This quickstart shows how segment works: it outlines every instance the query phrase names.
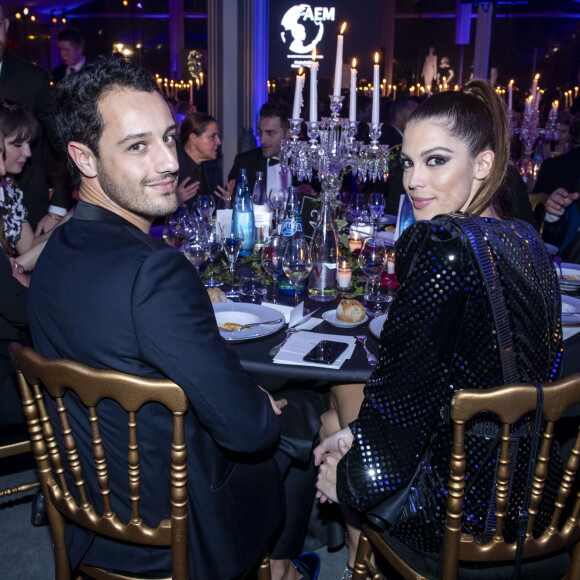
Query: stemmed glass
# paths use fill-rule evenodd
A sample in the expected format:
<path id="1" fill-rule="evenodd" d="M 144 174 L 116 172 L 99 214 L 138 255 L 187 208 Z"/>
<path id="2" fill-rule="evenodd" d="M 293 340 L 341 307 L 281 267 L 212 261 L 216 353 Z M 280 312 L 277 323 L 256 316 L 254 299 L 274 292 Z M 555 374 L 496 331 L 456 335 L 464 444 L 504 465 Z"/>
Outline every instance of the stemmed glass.
<path id="1" fill-rule="evenodd" d="M 376 280 L 382 273 L 384 269 L 387 256 L 387 251 L 384 241 L 375 237 L 367 237 L 364 242 L 358 259 L 360 268 L 368 280 L 365 289 L 364 299 L 365 305 L 370 316 L 375 316 L 382 313 L 383 303 L 387 303 L 387 298 L 382 296 L 379 288 L 377 288 Z"/>
<path id="2" fill-rule="evenodd" d="M 204 221 L 208 222 L 210 221 L 216 206 L 214 201 L 213 195 L 207 194 L 202 195 L 198 195 L 196 202 L 196 208 L 199 215 Z"/>
<path id="3" fill-rule="evenodd" d="M 376 233 L 379 224 L 379 220 L 385 206 L 385 198 L 383 193 L 375 192 L 370 194 L 368 202 L 368 206 L 373 224 L 373 233 Z"/>
<path id="4" fill-rule="evenodd" d="M 364 194 L 357 192 L 353 192 L 350 198 L 347 209 L 348 215 L 351 221 L 355 222 L 361 217 L 366 214 L 366 206 L 364 196 Z"/>
<path id="5" fill-rule="evenodd" d="M 261 263 L 264 270 L 272 277 L 273 283 L 273 293 L 272 300 L 274 304 L 277 303 L 278 291 L 278 278 L 281 268 L 281 239 L 279 235 L 275 233 L 270 236 L 266 241 L 262 250 L 261 259 Z"/>
<path id="6" fill-rule="evenodd" d="M 278 231 L 279 219 L 280 210 L 283 209 L 286 197 L 283 189 L 279 188 L 280 189 L 271 189 L 268 195 L 268 201 L 271 208 L 275 215 L 275 230 Z"/>
<path id="7" fill-rule="evenodd" d="M 312 268 L 312 262 L 311 258 L 310 247 L 306 239 L 296 237 L 286 242 L 282 256 L 281 264 L 284 272 L 289 279 L 293 282 L 295 289 L 295 305 L 298 305 L 298 295 L 300 283 L 308 277 Z"/>
<path id="8" fill-rule="evenodd" d="M 229 298 L 238 298 L 239 294 L 235 288 L 235 272 L 236 262 L 244 240 L 244 236 L 242 228 L 238 225 L 236 226 L 232 225 L 229 237 L 223 237 L 222 244 L 228 260 L 231 276 L 231 290 L 225 295 Z"/>
<path id="9" fill-rule="evenodd" d="M 211 268 L 210 279 L 205 284 L 206 287 L 217 287 L 222 285 L 223 283 L 214 279 L 214 261 L 223 249 L 222 241 L 223 235 L 220 225 L 216 223 L 215 225 L 208 224 L 208 240 L 210 249 L 209 256 Z"/>
<path id="10" fill-rule="evenodd" d="M 193 221 L 189 239 L 186 241 L 183 248 L 184 254 L 187 258 L 195 267 L 199 273 L 200 266 L 209 258 L 210 252 L 210 246 L 207 229 L 202 222 L 196 224 Z"/>
<path id="11" fill-rule="evenodd" d="M 167 216 L 164 225 L 162 235 L 165 242 L 173 248 L 180 250 L 188 237 L 188 227 L 186 214 L 179 213 Z"/>

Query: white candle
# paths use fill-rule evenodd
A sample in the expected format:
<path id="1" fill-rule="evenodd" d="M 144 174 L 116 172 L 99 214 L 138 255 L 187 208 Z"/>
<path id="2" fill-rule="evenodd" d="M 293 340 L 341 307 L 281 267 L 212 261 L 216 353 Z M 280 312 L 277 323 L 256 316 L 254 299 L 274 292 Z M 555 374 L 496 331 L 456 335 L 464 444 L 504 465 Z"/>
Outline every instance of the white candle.
<path id="1" fill-rule="evenodd" d="M 393 100 L 396 100 L 396 96 L 397 86 L 395 85 L 392 86 L 393 92 Z"/>
<path id="2" fill-rule="evenodd" d="M 379 62 L 379 56 L 377 51 L 375 55 L 373 86 L 372 115 L 372 123 L 379 123 L 380 96 L 380 83 L 379 78 L 380 74 L 378 60 Z"/>
<path id="3" fill-rule="evenodd" d="M 513 91 L 514 79 L 510 80 L 510 81 L 508 85 L 508 111 L 512 113 L 513 107 Z"/>
<path id="4" fill-rule="evenodd" d="M 557 100 L 552 103 L 551 113 L 550 111 L 550 116 L 552 116 L 556 117 L 558 112 L 559 102 Z"/>
<path id="5" fill-rule="evenodd" d="M 294 98 L 292 117 L 294 119 L 300 118 L 302 106 L 303 106 L 303 91 L 305 80 L 305 76 L 303 73 L 303 68 L 301 67 L 296 77 L 296 82 Z"/>
<path id="6" fill-rule="evenodd" d="M 538 82 L 540 75 L 538 74 L 537 73 L 534 77 L 531 91 L 531 95 L 535 98 Z"/>
<path id="7" fill-rule="evenodd" d="M 191 79 L 189 82 L 190 104 L 193 105 L 193 82 Z"/>
<path id="8" fill-rule="evenodd" d="M 334 83 L 333 96 L 341 96 L 342 75 L 343 53 L 343 43 L 344 39 L 343 34 L 346 27 L 346 21 L 342 25 L 340 33 L 337 38 L 337 42 L 336 59 L 335 66 Z"/>
<path id="9" fill-rule="evenodd" d="M 350 287 L 351 280 L 352 274 L 352 270 L 350 265 L 346 259 L 339 260 L 337 271 L 337 283 L 338 287 L 342 289 L 346 289 Z"/>
<path id="10" fill-rule="evenodd" d="M 356 89 L 357 79 L 356 58 L 354 58 L 352 62 L 352 66 L 350 72 L 350 92 L 349 115 L 349 120 L 352 122 L 356 121 Z"/>
<path id="11" fill-rule="evenodd" d="M 355 231 L 354 233 L 349 236 L 348 241 L 349 245 L 349 249 L 352 253 L 356 250 L 361 250 L 362 246 L 362 239 L 359 233 Z"/>
<path id="12" fill-rule="evenodd" d="M 532 97 L 530 96 L 525 102 L 525 114 L 530 114 L 531 112 L 531 107 Z"/>
<path id="13" fill-rule="evenodd" d="M 317 82 L 318 62 L 315 60 L 316 52 L 315 50 L 313 53 L 313 61 L 311 65 L 310 76 L 310 122 L 317 122 L 317 111 L 318 105 L 317 100 Z"/>

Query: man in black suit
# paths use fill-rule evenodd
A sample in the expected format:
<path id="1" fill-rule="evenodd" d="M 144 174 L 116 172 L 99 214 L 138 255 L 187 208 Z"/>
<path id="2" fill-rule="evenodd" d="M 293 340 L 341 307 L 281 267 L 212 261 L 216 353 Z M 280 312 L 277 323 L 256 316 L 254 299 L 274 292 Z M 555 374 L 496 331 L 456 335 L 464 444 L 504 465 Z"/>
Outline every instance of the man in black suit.
<path id="1" fill-rule="evenodd" d="M 9 21 L 5 16 L 0 4 L 0 98 L 14 101 L 25 106 L 39 121 L 41 128 L 37 137 L 31 144 L 31 157 L 20 175 L 16 176 L 16 180 L 24 195 L 24 204 L 28 212 L 29 221 L 38 234 L 52 229 L 66 213 L 71 204 L 69 184 L 63 173 L 62 179 L 57 179 L 57 155 L 52 146 L 57 142 L 51 113 L 52 95 L 46 71 L 5 51 Z M 49 191 L 52 181 L 55 189 L 49 205 Z"/>
<path id="2" fill-rule="evenodd" d="M 279 155 L 282 140 L 290 138 L 289 125 L 289 110 L 285 105 L 265 103 L 260 110 L 260 118 L 258 122 L 258 133 L 262 146 L 239 154 L 235 157 L 234 164 L 228 176 L 229 184 L 237 182 L 240 168 L 245 168 L 249 187 L 252 192 L 257 171 L 263 171 L 267 193 L 271 190 L 292 185 L 290 176 L 281 175 Z M 233 192 L 233 186 L 230 187 Z"/>
<path id="3" fill-rule="evenodd" d="M 57 84 L 66 76 L 80 70 L 86 61 L 83 53 L 85 45 L 85 39 L 77 30 L 70 28 L 65 28 L 58 33 L 57 38 L 57 44 L 62 62 L 54 68 L 51 75 L 54 83 Z"/>
<path id="4" fill-rule="evenodd" d="M 97 368 L 108 368 L 150 378 L 168 377 L 184 389 L 192 405 L 186 418 L 191 578 L 224 580 L 239 576 L 255 561 L 278 523 L 283 510 L 280 469 L 273 456 L 279 437 L 278 404 L 244 373 L 233 350 L 221 339 L 205 287 L 185 256 L 147 234 L 153 218 L 177 210 L 176 190 L 178 166 L 175 147 L 176 125 L 152 77 L 142 68 L 126 59 L 99 59 L 62 81 L 57 88 L 55 116 L 62 143 L 67 145 L 70 168 L 80 176 L 79 204 L 73 218 L 55 231 L 37 264 L 30 290 L 29 316 L 34 345 L 47 358 L 69 358 Z M 170 416 L 154 404 L 139 410 L 143 517 L 150 522 L 159 521 L 159 497 L 167 497 L 170 466 L 167 462 L 171 431 Z M 167 550 L 140 548 L 104 540 L 72 525 L 67 536 L 69 558 L 73 567 L 81 561 L 135 574 L 170 570 Z M 100 428 L 109 430 L 119 443 L 119 451 L 127 449 L 126 414 L 106 400 L 99 407 L 100 416 L 109 418 Z M 108 458 L 112 489 L 126 485 L 126 466 L 115 465 L 114 454 Z M 115 505 L 123 518 L 130 513 L 130 505 Z M 90 440 L 80 442 L 79 448 L 90 454 Z M 89 491 L 96 496 L 97 482 L 88 480 Z M 57 413 L 53 402 L 48 400 L 49 413 Z M 66 403 L 75 412 L 73 399 Z"/>
<path id="5" fill-rule="evenodd" d="M 386 129 L 383 129 L 383 133 L 380 139 L 380 143 L 387 144 L 390 148 L 402 145 L 402 139 L 406 124 L 413 111 L 417 108 L 418 104 L 416 99 L 408 97 L 400 97 L 391 103 L 388 111 L 389 125 Z"/>
<path id="6" fill-rule="evenodd" d="M 543 237 L 545 241 L 559 247 L 560 254 L 565 261 L 580 263 L 580 212 L 577 201 L 580 197 L 580 115 L 576 115 L 570 126 L 570 134 L 575 147 L 568 153 L 552 158 L 543 161 L 533 193 L 545 193 L 549 195 L 545 205 L 545 210 L 543 226 Z"/>

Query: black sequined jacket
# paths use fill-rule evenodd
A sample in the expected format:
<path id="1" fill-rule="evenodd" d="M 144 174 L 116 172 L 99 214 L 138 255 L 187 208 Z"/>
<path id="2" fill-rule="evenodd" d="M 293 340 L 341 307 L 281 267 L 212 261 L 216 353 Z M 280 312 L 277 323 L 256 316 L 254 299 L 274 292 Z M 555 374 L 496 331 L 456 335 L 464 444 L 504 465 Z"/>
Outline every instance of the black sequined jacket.
<path id="1" fill-rule="evenodd" d="M 408 485 L 419 463 L 423 465 L 421 482 L 411 492 L 394 531 L 405 542 L 418 549 L 439 551 L 445 516 L 445 500 L 452 435 L 447 413 L 453 392 L 466 388 L 489 388 L 503 384 L 501 361 L 494 329 L 491 306 L 474 252 L 451 215 L 441 215 L 430 221 L 416 223 L 405 231 L 396 245 L 396 270 L 399 286 L 381 335 L 379 363 L 365 387 L 365 395 L 358 419 L 350 425 L 354 436 L 353 447 L 338 465 L 337 488 L 339 500 L 363 513 Z M 562 352 L 560 294 L 555 270 L 542 241 L 531 226 L 516 220 L 497 220 L 473 217 L 477 225 L 483 229 L 502 282 L 504 298 L 512 330 L 518 373 L 520 382 L 549 381 L 559 378 Z M 487 417 L 487 428 L 466 430 L 467 486 L 464 507 L 466 528 L 483 540 L 493 529 L 493 477 L 495 472 L 494 417 Z M 514 464 L 518 474 L 510 495 L 506 539 L 514 532 L 517 507 L 524 485 L 529 437 L 525 424 L 518 426 L 523 435 Z M 553 503 L 551 492 L 545 492 L 537 522 L 540 527 Z M 559 461 L 556 447 L 552 460 Z M 547 481 L 547 488 L 556 487 Z"/>

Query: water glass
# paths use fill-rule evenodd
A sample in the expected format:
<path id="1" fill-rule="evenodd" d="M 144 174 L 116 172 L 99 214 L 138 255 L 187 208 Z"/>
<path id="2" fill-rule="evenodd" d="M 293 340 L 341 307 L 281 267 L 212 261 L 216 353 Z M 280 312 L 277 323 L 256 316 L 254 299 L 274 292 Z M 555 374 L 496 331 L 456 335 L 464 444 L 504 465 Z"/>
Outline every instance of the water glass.
<path id="1" fill-rule="evenodd" d="M 299 284 L 308 277 L 312 268 L 312 262 L 311 258 L 310 247 L 306 239 L 298 237 L 294 237 L 287 241 L 285 245 L 281 260 L 282 268 L 288 279 L 294 283 L 295 291 L 295 305 L 299 304 L 298 303 Z"/>
<path id="2" fill-rule="evenodd" d="M 368 206 L 372 220 L 373 220 L 374 229 L 373 233 L 375 233 L 378 228 L 380 218 L 383 212 L 385 205 L 385 198 L 383 193 L 375 192 L 370 194 L 368 202 Z"/>
<path id="3" fill-rule="evenodd" d="M 211 219 L 216 206 L 214 201 L 213 195 L 209 194 L 197 195 L 196 208 L 200 218 L 207 222 L 209 222 Z"/>
<path id="4" fill-rule="evenodd" d="M 201 227 L 197 227 L 192 229 L 190 236 L 183 246 L 183 252 L 186 257 L 195 267 L 198 273 L 202 264 L 210 257 L 210 246 L 206 228 Z"/>
<path id="5" fill-rule="evenodd" d="M 167 216 L 164 225 L 162 235 L 165 242 L 172 247 L 178 250 L 180 250 L 187 239 L 189 234 L 188 233 L 187 220 L 185 214 L 172 214 L 174 215 Z"/>
<path id="6" fill-rule="evenodd" d="M 278 289 L 278 278 L 282 268 L 281 262 L 282 242 L 280 235 L 275 233 L 266 240 L 261 255 L 261 263 L 264 270 L 272 277 L 273 283 L 273 295 L 272 299 L 273 303 L 277 303 Z"/>
<path id="7" fill-rule="evenodd" d="M 363 303 L 370 317 L 375 317 L 385 313 L 388 309 L 393 298 L 393 293 L 391 288 L 390 281 L 387 280 L 386 283 L 382 283 L 376 278 L 368 278 L 365 284 L 365 289 L 363 297 Z"/>
<path id="8" fill-rule="evenodd" d="M 266 297 L 267 290 L 266 283 L 264 276 L 250 271 L 249 273 L 241 274 L 239 278 L 239 298 L 241 302 L 260 304 Z"/>

